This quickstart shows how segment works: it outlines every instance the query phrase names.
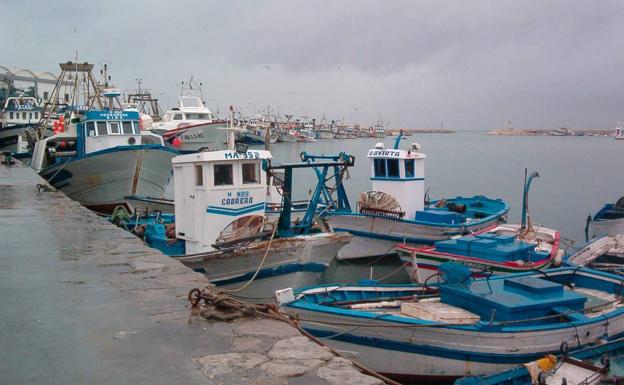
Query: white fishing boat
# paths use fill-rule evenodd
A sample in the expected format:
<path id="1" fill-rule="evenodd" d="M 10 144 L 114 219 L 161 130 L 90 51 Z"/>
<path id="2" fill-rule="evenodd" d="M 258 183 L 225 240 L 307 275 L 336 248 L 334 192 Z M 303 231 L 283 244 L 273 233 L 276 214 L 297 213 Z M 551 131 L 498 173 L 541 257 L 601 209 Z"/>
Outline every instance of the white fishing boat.
<path id="1" fill-rule="evenodd" d="M 356 285 L 326 285 L 293 290 L 280 290 L 276 294 L 282 310 L 296 318 L 300 326 L 335 349 L 376 371 L 408 383 L 450 381 L 463 376 L 493 374 L 556 352 L 570 353 L 624 336 L 624 306 L 621 295 L 622 280 L 620 276 L 586 268 L 571 267 L 478 279 L 471 279 L 469 270 L 455 264 L 446 264 L 443 270 L 444 283 L 439 286 L 407 285 L 381 285 L 373 281 Z"/>
<path id="2" fill-rule="evenodd" d="M 314 131 L 305 129 L 303 129 L 299 131 L 301 138 L 303 142 L 315 142 L 317 141 L 316 134 Z"/>
<path id="3" fill-rule="evenodd" d="M 567 262 L 572 265 L 585 266 L 591 267 L 597 269 L 604 270 L 624 275 L 624 234 L 615 234 L 593 239 L 568 258 Z"/>
<path id="4" fill-rule="evenodd" d="M 614 134 L 615 139 L 624 139 L 624 122 L 618 122 L 617 127 L 616 125 L 615 136 Z"/>
<path id="5" fill-rule="evenodd" d="M 0 152 L 7 151 L 14 153 L 24 153 L 28 151 L 28 143 L 26 133 L 29 128 L 37 126 L 42 117 L 42 110 L 36 98 L 32 97 L 8 97 L 5 101 L 0 112 Z"/>
<path id="6" fill-rule="evenodd" d="M 295 130 L 293 129 L 289 129 L 287 130 L 281 130 L 278 134 L 278 139 L 276 139 L 280 142 L 297 142 L 302 141 L 301 135 Z"/>
<path id="7" fill-rule="evenodd" d="M 101 213 L 110 213 L 115 206 L 124 204 L 124 196 L 131 195 L 162 196 L 172 174 L 171 159 L 179 153 L 163 146 L 162 138 L 158 135 L 140 132 L 139 113 L 135 110 L 124 110 L 113 105 L 120 95 L 120 90 L 111 89 L 106 91 L 103 96 L 110 98 L 108 104 L 102 102 L 98 91 L 94 104 L 82 103 L 84 109 L 79 110 L 73 109 L 60 117 L 55 123 L 55 135 L 38 140 L 34 145 L 31 165 L 48 183 L 88 208 Z M 65 75 L 73 74 L 82 78 L 83 74 L 89 79 L 93 79 L 91 72 L 93 65 L 88 63 L 75 64 L 70 62 L 61 64 L 62 73 L 58 81 L 63 82 Z M 94 84 L 78 85 L 79 89 L 96 88 Z M 93 98 L 85 93 L 86 98 Z"/>
<path id="8" fill-rule="evenodd" d="M 301 286 L 319 283 L 323 272 L 336 255 L 339 249 L 349 242 L 353 236 L 347 233 L 322 231 L 315 223 L 317 204 L 320 200 L 321 189 L 313 195 L 301 221 L 291 221 L 293 206 L 289 198 L 282 199 L 278 221 L 273 222 L 266 217 L 267 173 L 263 172 L 263 164 L 270 164 L 272 156 L 269 151 L 251 150 L 239 143 L 234 150 L 207 151 L 174 157 L 175 222 L 174 226 L 160 222 L 147 225 L 144 232 L 144 238 L 147 244 L 177 258 L 186 265 L 205 274 L 211 282 L 228 289 L 235 289 L 238 295 L 267 300 L 277 288 L 288 286 Z M 289 197 L 292 190 L 292 169 L 297 168 L 311 168 L 307 162 L 293 165 L 268 166 L 268 171 L 283 170 L 286 176 L 281 186 L 281 196 Z M 331 167 L 349 167 L 345 162 L 331 162 Z"/>
<path id="9" fill-rule="evenodd" d="M 500 199 L 492 199 L 482 196 L 449 198 L 425 203 L 425 187 L 424 162 L 426 155 L 420 151 L 420 145 L 413 143 L 408 150 L 399 149 L 400 136 L 392 149 L 386 149 L 383 143 L 378 143 L 369 152 L 372 191 L 361 193 L 356 211 L 348 207 L 337 207 L 326 211 L 324 215 L 331 227 L 337 231 L 348 231 L 356 237 L 349 245 L 341 250 L 339 258 L 346 259 L 383 255 L 391 251 L 395 243 L 399 242 L 414 245 L 433 244 L 434 242 L 479 231 L 500 223 L 509 209 L 508 205 Z"/>
<path id="10" fill-rule="evenodd" d="M 591 229 L 594 237 L 608 235 L 612 236 L 620 234 L 624 234 L 624 196 L 618 199 L 615 203 L 606 203 L 591 219 L 589 223 Z"/>
<path id="11" fill-rule="evenodd" d="M 226 148 L 228 122 L 217 119 L 211 111 L 203 103 L 201 89 L 191 80 L 187 88 L 183 87 L 178 101 L 178 105 L 165 113 L 161 121 L 153 123 L 143 128 L 157 135 L 161 135 L 168 146 L 182 152 L 194 152 L 200 149 L 218 150 Z"/>

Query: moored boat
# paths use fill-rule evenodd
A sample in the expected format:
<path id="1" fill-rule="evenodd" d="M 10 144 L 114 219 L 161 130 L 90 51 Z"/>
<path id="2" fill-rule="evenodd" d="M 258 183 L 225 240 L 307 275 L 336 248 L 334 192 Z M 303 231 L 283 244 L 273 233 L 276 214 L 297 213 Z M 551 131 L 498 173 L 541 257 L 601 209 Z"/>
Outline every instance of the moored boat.
<path id="1" fill-rule="evenodd" d="M 591 219 L 590 226 L 594 236 L 598 236 L 609 235 L 613 236 L 619 234 L 624 234 L 624 195 L 614 203 L 607 203 Z"/>
<path id="2" fill-rule="evenodd" d="M 469 270 L 455 264 L 449 264 L 442 268 L 445 282 L 436 287 L 389 285 L 379 285 L 373 282 L 356 285 L 326 285 L 306 288 L 295 291 L 283 290 L 275 294 L 280 300 L 282 310 L 294 316 L 303 328 L 329 345 L 377 371 L 403 381 L 449 381 L 467 375 L 486 375 L 502 371 L 565 349 L 573 353 L 600 341 L 611 341 L 624 336 L 624 309 L 621 297 L 621 277 L 587 268 L 571 267 L 491 277 L 486 279 L 471 279 Z"/>
<path id="3" fill-rule="evenodd" d="M 111 89 L 104 92 L 104 96 L 109 98 L 108 105 L 99 100 L 100 95 L 96 95 L 97 107 L 84 102 L 85 110 L 74 109 L 55 122 L 56 131 L 55 135 L 37 141 L 34 146 L 31 166 L 54 187 L 88 208 L 101 213 L 110 213 L 114 207 L 124 204 L 124 196 L 131 195 L 162 196 L 171 176 L 171 160 L 179 152 L 165 147 L 160 136 L 140 131 L 139 113 L 135 110 L 122 110 L 115 107 L 114 102 L 120 95 L 119 90 Z M 76 76 L 86 73 L 89 80 L 93 78 L 91 72 L 93 65 L 88 63 L 75 64 L 65 63 L 60 65 L 64 73 L 76 72 Z M 62 75 L 59 82 L 64 80 Z"/>
<path id="4" fill-rule="evenodd" d="M 341 250 L 340 258 L 347 259 L 386 254 L 397 241 L 413 245 L 430 244 L 459 235 L 464 235 L 486 229 L 501 222 L 509 209 L 508 205 L 500 199 L 491 199 L 483 196 L 459 197 L 425 203 L 425 190 L 424 161 L 427 156 L 420 151 L 420 145 L 414 142 L 408 150 L 399 149 L 400 138 L 398 136 L 393 149 L 386 149 L 383 143 L 378 143 L 367 153 L 371 163 L 371 173 L 372 191 L 360 193 L 357 210 L 339 208 L 326 211 L 325 216 L 334 230 L 351 232 L 355 237 L 353 243 Z"/>
<path id="5" fill-rule="evenodd" d="M 440 265 L 448 261 L 462 264 L 468 267 L 474 276 L 487 276 L 491 274 L 507 274 L 542 269 L 561 264 L 565 253 L 560 247 L 561 236 L 558 231 L 539 226 L 533 226 L 529 229 L 524 229 L 519 225 L 504 224 L 469 236 L 436 242 L 434 246 L 416 247 L 405 245 L 398 245 L 395 249 L 399 257 L 405 264 L 405 268 L 413 283 L 424 283 L 437 274 Z"/>

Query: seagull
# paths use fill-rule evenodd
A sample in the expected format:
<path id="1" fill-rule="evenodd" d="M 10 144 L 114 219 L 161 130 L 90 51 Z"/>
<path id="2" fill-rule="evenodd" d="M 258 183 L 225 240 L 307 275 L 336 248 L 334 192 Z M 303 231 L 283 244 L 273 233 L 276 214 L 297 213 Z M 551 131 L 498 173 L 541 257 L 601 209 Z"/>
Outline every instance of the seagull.
<path id="1" fill-rule="evenodd" d="M 337 67 L 338 71 L 342 71 L 341 66 L 339 66 Z"/>
<path id="2" fill-rule="evenodd" d="M 270 70 L 270 67 L 267 65 L 265 65 L 264 68 L 268 70 Z"/>
<path id="3" fill-rule="evenodd" d="M 355 106 L 353 106 L 353 108 L 354 110 L 359 112 L 359 108 L 358 108 Z"/>

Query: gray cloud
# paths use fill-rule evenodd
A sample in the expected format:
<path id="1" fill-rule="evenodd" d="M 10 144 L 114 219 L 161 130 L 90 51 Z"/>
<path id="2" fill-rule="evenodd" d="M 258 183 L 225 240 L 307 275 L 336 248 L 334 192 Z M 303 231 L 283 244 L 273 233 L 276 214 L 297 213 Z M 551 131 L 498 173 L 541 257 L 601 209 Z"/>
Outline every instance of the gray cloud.
<path id="1" fill-rule="evenodd" d="M 623 118 L 624 83 L 621 73 L 624 62 L 622 46 L 624 3 L 613 1 L 469 1 L 225 1 L 42 1 L 0 1 L 1 26 L 0 64 L 37 70 L 56 70 L 56 63 L 72 58 L 77 48 L 81 59 L 97 62 L 110 61 L 113 77 L 120 87 L 133 87 L 138 76 L 166 102 L 174 103 L 177 84 L 192 74 L 204 83 L 208 104 L 224 111 L 229 103 L 246 110 L 269 106 L 282 112 L 349 119 L 369 123 L 381 116 L 395 126 L 419 127 L 444 126 L 459 129 L 487 129 L 501 127 L 510 119 L 516 127 L 610 127 Z"/>

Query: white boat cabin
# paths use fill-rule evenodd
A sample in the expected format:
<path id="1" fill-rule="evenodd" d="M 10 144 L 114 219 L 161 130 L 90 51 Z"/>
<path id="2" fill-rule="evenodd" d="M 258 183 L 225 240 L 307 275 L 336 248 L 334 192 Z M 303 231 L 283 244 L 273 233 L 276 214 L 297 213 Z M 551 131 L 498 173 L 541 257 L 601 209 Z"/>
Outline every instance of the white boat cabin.
<path id="1" fill-rule="evenodd" d="M 26 124 L 34 124 L 38 123 L 42 116 L 41 113 L 41 108 L 35 97 L 9 97 L 5 101 L 0 118 L 0 128 Z"/>
<path id="2" fill-rule="evenodd" d="M 154 128 L 161 128 L 166 127 L 167 130 L 175 129 L 184 125 L 187 125 L 212 122 L 214 119 L 213 113 L 207 108 L 199 97 L 193 96 L 180 96 L 178 103 L 178 107 L 171 109 L 164 114 L 163 121 L 154 124 Z"/>
<path id="3" fill-rule="evenodd" d="M 414 219 L 416 211 L 424 210 L 425 184 L 424 162 L 426 155 L 420 152 L 420 145 L 413 142 L 409 150 L 395 149 L 386 149 L 381 142 L 376 144 L 374 149 L 369 150 L 367 157 L 371 160 L 371 182 L 373 191 L 380 191 L 390 195 L 396 199 L 405 213 L 407 219 Z"/>
<path id="4" fill-rule="evenodd" d="M 223 150 L 197 153 L 178 156 L 173 159 L 176 227 L 176 237 L 185 240 L 186 255 L 214 251 L 213 245 L 223 229 L 235 220 L 244 216 L 255 215 L 264 215 L 267 190 L 266 173 L 262 170 L 263 162 L 272 158 L 270 151 L 250 150 L 239 152 L 232 150 Z"/>
<path id="5" fill-rule="evenodd" d="M 163 142 L 160 136 L 141 131 L 138 111 L 106 110 L 92 110 L 78 114 L 72 113 L 71 117 L 64 118 L 61 122 L 62 128 L 58 133 L 35 143 L 31 165 L 35 170 L 39 171 L 58 162 L 64 162 L 69 158 L 82 156 L 116 147 L 124 146 L 155 145 L 162 146 Z"/>

